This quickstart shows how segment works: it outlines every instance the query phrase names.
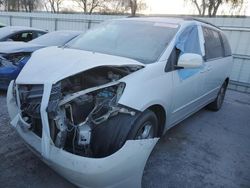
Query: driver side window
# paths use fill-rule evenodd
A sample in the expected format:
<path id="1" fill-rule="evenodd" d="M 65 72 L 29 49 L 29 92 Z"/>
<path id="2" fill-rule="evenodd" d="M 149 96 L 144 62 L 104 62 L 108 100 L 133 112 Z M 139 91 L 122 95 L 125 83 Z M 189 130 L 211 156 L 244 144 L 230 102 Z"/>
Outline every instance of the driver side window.
<path id="1" fill-rule="evenodd" d="M 181 52 L 181 54 L 186 53 L 192 53 L 202 55 L 199 38 L 199 33 L 198 28 L 195 24 L 194 26 L 190 26 L 185 29 L 181 34 L 178 39 L 176 43 L 176 48 L 180 50 Z"/>
<path id="2" fill-rule="evenodd" d="M 166 72 L 169 72 L 175 70 L 176 68 L 177 63 L 180 56 L 181 55 L 185 53 L 192 53 L 202 55 L 200 44 L 198 27 L 195 25 L 191 26 L 188 26 L 179 36 L 176 42 L 176 44 L 171 53 L 169 58 L 168 59 L 167 65 L 165 69 Z"/>

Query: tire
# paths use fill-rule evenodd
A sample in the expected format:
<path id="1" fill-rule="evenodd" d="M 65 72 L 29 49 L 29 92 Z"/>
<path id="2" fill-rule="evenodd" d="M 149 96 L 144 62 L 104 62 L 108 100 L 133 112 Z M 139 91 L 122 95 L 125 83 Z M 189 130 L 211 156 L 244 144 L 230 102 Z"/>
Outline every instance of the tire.
<path id="1" fill-rule="evenodd" d="M 225 95 L 227 88 L 227 84 L 228 86 L 227 82 L 224 82 L 219 91 L 218 95 L 214 101 L 207 106 L 207 109 L 214 111 L 216 111 L 220 110 L 222 106 L 224 101 Z"/>
<path id="2" fill-rule="evenodd" d="M 147 110 L 134 116 L 129 115 L 125 114 L 120 114 L 109 119 L 92 130 L 92 134 L 91 139 L 90 146 L 92 153 L 92 157 L 96 158 L 100 158 L 108 156 L 114 153 L 120 149 L 124 145 L 127 140 L 132 140 L 139 139 L 138 136 L 139 131 L 141 131 L 145 125 L 151 125 L 152 131 L 150 135 L 146 138 L 152 138 L 157 137 L 158 129 L 158 121 L 156 115 L 151 110 Z"/>
<path id="3" fill-rule="evenodd" d="M 131 129 L 128 135 L 127 140 L 133 140 L 148 139 L 157 137 L 158 133 L 158 121 L 157 117 L 154 112 L 150 111 L 151 110 L 146 110 L 140 115 Z"/>

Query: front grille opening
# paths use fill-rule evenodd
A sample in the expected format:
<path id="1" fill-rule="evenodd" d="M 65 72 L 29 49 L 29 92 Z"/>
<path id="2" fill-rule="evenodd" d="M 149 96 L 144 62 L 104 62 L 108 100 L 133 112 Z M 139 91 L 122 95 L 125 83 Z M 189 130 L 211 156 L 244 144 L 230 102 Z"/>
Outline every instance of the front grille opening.
<path id="1" fill-rule="evenodd" d="M 37 136 L 42 137 L 42 125 L 40 113 L 40 107 L 42 99 L 43 93 L 43 85 L 18 85 L 18 90 L 20 102 L 20 107 L 23 119 L 28 123 L 32 126 L 31 127 L 30 130 L 36 134 Z"/>
<path id="2" fill-rule="evenodd" d="M 23 116 L 26 115 L 32 118 L 38 119 L 39 117 L 40 119 L 40 109 L 43 93 L 43 85 L 19 85 L 18 90 L 19 90 L 20 106 L 22 113 Z"/>
<path id="3" fill-rule="evenodd" d="M 42 138 L 42 128 L 43 128 L 41 119 L 39 119 L 33 118 L 31 121 L 31 126 L 30 130 L 35 133 L 35 134 L 41 138 Z M 49 121 L 50 135 L 51 138 L 53 142 L 55 142 L 56 136 L 59 131 L 57 128 L 55 123 L 54 120 L 50 119 Z"/>
<path id="4" fill-rule="evenodd" d="M 31 126 L 30 130 L 36 134 L 37 136 L 42 137 L 42 129 L 43 129 L 40 110 L 43 95 L 44 87 L 43 85 L 18 85 L 19 96 L 20 100 L 20 107 L 22 112 L 22 116 L 25 121 L 31 125 Z M 55 138 L 58 132 L 58 130 L 55 123 L 53 119 L 56 115 L 59 101 L 61 98 L 61 84 L 57 84 L 52 87 L 49 103 L 47 109 L 49 120 L 50 135 L 52 140 L 55 141 Z"/>
<path id="5" fill-rule="evenodd" d="M 33 118 L 32 120 L 31 127 L 32 128 L 30 128 L 32 132 L 33 132 L 38 136 L 41 138 L 42 136 L 42 123 L 41 119 L 37 119 Z"/>

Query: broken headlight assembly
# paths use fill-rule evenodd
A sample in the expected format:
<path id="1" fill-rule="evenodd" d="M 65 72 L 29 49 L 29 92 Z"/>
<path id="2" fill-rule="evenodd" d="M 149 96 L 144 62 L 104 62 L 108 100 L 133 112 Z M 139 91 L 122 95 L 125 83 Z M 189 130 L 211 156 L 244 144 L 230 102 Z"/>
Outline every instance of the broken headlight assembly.
<path id="1" fill-rule="evenodd" d="M 78 96 L 79 93 L 78 93 L 71 95 L 71 101 L 64 103 L 62 102 L 61 104 L 64 108 L 66 112 L 67 118 L 72 124 L 77 125 L 81 125 L 86 123 L 87 122 L 91 122 L 95 124 L 100 124 L 105 121 L 111 116 L 115 115 L 121 111 L 121 109 L 117 104 L 125 88 L 125 83 L 118 83 L 118 84 L 103 88 Z"/>
<path id="2" fill-rule="evenodd" d="M 28 61 L 30 57 L 30 53 L 18 53 L 14 54 L 10 54 L 2 55 L 0 58 L 0 65 L 3 66 L 18 66 L 20 64 L 24 64 Z"/>

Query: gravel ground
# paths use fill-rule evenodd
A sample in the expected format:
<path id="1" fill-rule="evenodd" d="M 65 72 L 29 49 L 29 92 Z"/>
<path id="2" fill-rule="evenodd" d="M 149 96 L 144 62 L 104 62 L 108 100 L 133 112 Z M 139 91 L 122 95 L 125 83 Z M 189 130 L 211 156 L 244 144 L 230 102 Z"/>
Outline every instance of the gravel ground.
<path id="1" fill-rule="evenodd" d="M 211 112 L 204 109 L 168 131 L 166 135 L 158 142 L 147 163 L 144 173 L 142 185 L 143 188 L 158 187 L 242 187 L 250 187 L 250 95 L 240 93 L 232 91 L 228 91 L 223 108 L 218 112 Z M 9 120 L 6 110 L 6 100 L 5 93 L 0 93 L 0 167 L 0 187 L 26 187 L 44 187 L 48 188 L 52 187 L 69 188 L 74 186 L 58 175 L 30 152 L 19 137 L 9 125 Z"/>

